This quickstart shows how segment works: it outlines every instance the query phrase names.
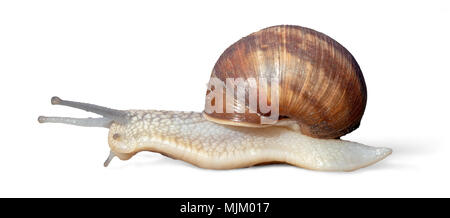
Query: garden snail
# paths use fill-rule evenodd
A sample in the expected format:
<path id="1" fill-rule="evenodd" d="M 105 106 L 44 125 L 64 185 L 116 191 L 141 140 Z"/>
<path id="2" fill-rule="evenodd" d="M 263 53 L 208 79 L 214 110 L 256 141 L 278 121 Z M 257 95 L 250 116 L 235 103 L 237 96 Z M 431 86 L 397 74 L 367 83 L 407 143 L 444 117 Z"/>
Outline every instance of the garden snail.
<path id="1" fill-rule="evenodd" d="M 105 166 L 116 156 L 122 160 L 128 160 L 139 151 L 150 151 L 157 152 L 176 159 L 180 159 L 203 168 L 220 169 L 231 169 L 276 162 L 289 164 L 309 169 L 329 171 L 350 171 L 373 164 L 391 154 L 391 149 L 373 147 L 338 139 L 357 128 L 363 115 L 367 98 L 365 82 L 359 66 L 351 54 L 341 45 L 326 35 L 304 27 L 283 25 L 270 27 L 251 34 L 243 38 L 226 49 L 214 66 L 206 96 L 205 109 L 204 113 L 148 110 L 117 110 L 90 104 L 62 100 L 55 96 L 50 103 L 72 107 L 103 115 L 99 118 L 39 117 L 39 122 L 62 123 L 84 126 L 109 128 L 108 140 L 111 151 Z M 271 79 L 270 86 L 263 82 Z M 226 86 L 222 87 L 217 86 L 226 82 Z"/>

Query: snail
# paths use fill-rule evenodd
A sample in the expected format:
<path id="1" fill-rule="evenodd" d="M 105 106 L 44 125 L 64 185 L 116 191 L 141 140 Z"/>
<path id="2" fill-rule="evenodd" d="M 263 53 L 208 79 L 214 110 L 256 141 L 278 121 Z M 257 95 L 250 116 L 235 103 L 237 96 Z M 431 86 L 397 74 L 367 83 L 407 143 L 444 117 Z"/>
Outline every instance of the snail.
<path id="1" fill-rule="evenodd" d="M 117 110 L 91 104 L 63 100 L 57 97 L 51 99 L 52 104 L 72 107 L 102 115 L 98 118 L 38 117 L 39 123 L 61 123 L 81 126 L 109 128 L 108 140 L 110 153 L 103 166 L 107 166 L 114 157 L 126 161 L 140 151 L 157 152 L 169 157 L 182 160 L 202 168 L 217 169 L 233 169 L 273 163 L 284 163 L 308 169 L 326 171 L 351 171 L 370 165 L 383 159 L 391 154 L 392 150 L 388 148 L 367 146 L 359 143 L 343 140 L 340 137 L 358 128 L 366 106 L 367 92 L 364 78 L 358 64 L 352 55 L 340 44 L 325 34 L 300 26 L 281 25 L 266 28 L 244 37 L 226 49 L 214 66 L 206 94 L 204 112 L 189 112 L 146 110 Z"/>

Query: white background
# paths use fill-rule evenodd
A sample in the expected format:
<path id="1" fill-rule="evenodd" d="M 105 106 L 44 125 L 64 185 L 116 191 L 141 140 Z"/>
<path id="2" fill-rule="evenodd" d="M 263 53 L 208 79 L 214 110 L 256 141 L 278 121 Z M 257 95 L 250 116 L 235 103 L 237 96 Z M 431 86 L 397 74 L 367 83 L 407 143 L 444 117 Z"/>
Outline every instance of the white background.
<path id="1" fill-rule="evenodd" d="M 0 140 L 0 196 L 71 197 L 285 197 L 375 197 L 450 196 L 449 84 L 450 10 L 448 1 L 265 1 L 105 1 L 0 1 L 0 93 L 1 97 Z M 349 173 L 329 173 L 312 171 L 285 165 L 266 166 L 226 171 L 205 170 L 153 153 L 143 152 L 128 161 L 114 160 L 107 169 L 102 164 L 108 154 L 107 129 L 78 127 L 54 124 L 42 125 L 37 122 L 38 115 L 52 115 L 86 117 L 92 115 L 78 110 L 50 105 L 50 97 L 56 95 L 68 99 L 94 103 L 121 109 L 131 108 L 202 111 L 206 86 L 213 65 L 225 48 L 249 33 L 277 24 L 291 24 L 309 27 L 327 34 L 342 44 L 355 56 L 363 71 L 368 88 L 368 105 L 360 128 L 343 138 L 374 146 L 391 147 L 395 153 L 373 166 Z"/>

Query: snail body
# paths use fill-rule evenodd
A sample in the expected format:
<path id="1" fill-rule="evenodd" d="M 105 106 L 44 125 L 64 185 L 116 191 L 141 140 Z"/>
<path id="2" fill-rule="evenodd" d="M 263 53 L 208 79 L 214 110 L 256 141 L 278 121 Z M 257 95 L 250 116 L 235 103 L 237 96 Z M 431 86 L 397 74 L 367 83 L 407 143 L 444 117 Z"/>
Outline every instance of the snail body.
<path id="1" fill-rule="evenodd" d="M 239 168 L 274 162 L 285 163 L 309 169 L 331 171 L 350 171 L 368 165 L 388 155 L 391 150 L 384 148 L 373 148 L 352 142 L 333 139 L 318 139 L 305 136 L 281 126 L 276 126 L 260 129 L 216 124 L 205 119 L 201 113 L 191 112 L 156 111 L 130 111 L 128 116 L 132 117 L 130 123 L 125 125 L 111 124 L 108 140 L 111 149 L 120 159 L 128 159 L 139 151 L 151 151 L 164 154 L 175 159 L 180 159 L 202 168 L 219 169 L 228 169 Z"/>
<path id="2" fill-rule="evenodd" d="M 247 86 L 241 93 L 245 101 L 240 101 L 236 95 L 229 95 L 225 92 L 217 92 L 217 86 L 209 87 L 206 97 L 207 104 L 217 106 L 219 97 L 224 97 L 226 104 L 215 107 L 221 109 L 233 108 L 243 110 L 221 113 L 209 110 L 205 105 L 205 112 L 188 112 L 145 110 L 117 110 L 91 104 L 63 100 L 57 97 L 52 97 L 51 104 L 68 106 L 99 114 L 102 118 L 38 117 L 40 123 L 61 123 L 84 126 L 109 128 L 108 140 L 111 151 L 105 163 L 106 167 L 115 156 L 122 160 L 127 160 L 140 151 L 148 151 L 157 152 L 172 158 L 182 160 L 203 168 L 218 169 L 232 169 L 270 163 L 284 163 L 308 169 L 328 171 L 350 171 L 373 164 L 391 154 L 391 148 L 377 148 L 339 139 L 338 138 L 357 128 L 362 117 L 366 102 L 366 87 L 359 67 L 351 54 L 335 41 L 325 35 L 306 28 L 294 26 L 277 26 L 262 30 L 242 39 L 228 48 L 217 62 L 210 77 L 222 82 L 229 78 L 276 78 L 278 83 L 268 89 L 258 89 L 254 92 Z M 259 107 L 252 108 L 251 101 L 252 93 L 263 100 L 275 106 L 274 93 L 280 94 L 278 111 L 263 112 Z M 267 124 L 262 122 L 267 116 L 271 122 Z M 280 92 L 272 92 L 276 88 Z"/>

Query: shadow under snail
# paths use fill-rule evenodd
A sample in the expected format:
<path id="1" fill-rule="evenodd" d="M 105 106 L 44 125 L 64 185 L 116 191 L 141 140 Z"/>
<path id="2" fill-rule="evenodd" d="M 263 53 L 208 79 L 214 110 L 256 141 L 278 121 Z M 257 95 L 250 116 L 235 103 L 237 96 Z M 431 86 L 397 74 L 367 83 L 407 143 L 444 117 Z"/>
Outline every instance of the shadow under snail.
<path id="1" fill-rule="evenodd" d="M 216 63 L 211 74 L 210 85 L 212 80 L 224 82 L 228 79 L 241 79 L 260 83 L 256 86 L 247 86 L 238 93 L 229 94 L 229 88 L 224 92 L 212 93 L 218 90 L 217 86 L 209 85 L 206 96 L 206 105 L 215 106 L 217 110 L 206 110 L 202 112 L 188 112 L 145 110 L 116 110 L 91 104 L 62 100 L 56 96 L 51 99 L 52 104 L 72 107 L 99 114 L 101 118 L 39 117 L 38 121 L 42 123 L 63 123 L 81 126 L 109 128 L 108 140 L 111 151 L 104 165 L 107 166 L 114 157 L 126 161 L 140 151 L 148 151 L 157 152 L 175 159 L 179 159 L 203 168 L 218 169 L 232 169 L 270 163 L 285 163 L 308 169 L 328 171 L 350 171 L 370 165 L 387 157 L 393 151 L 388 148 L 377 148 L 339 139 L 342 136 L 358 128 L 366 106 L 367 93 L 363 75 L 354 57 L 339 43 L 322 33 L 304 27 L 283 25 L 270 27 L 248 35 L 227 48 Z M 276 95 L 277 111 L 262 111 L 260 107 L 252 108 L 250 103 L 252 94 L 257 96 L 256 101 L 265 101 L 267 105 L 274 104 L 274 92 Z M 261 89 L 261 78 L 274 78 L 278 82 Z M 225 100 L 223 105 L 218 104 L 218 99 Z M 257 87 L 256 92 L 252 92 L 251 87 Z M 245 99 L 239 102 L 238 95 Z"/>

